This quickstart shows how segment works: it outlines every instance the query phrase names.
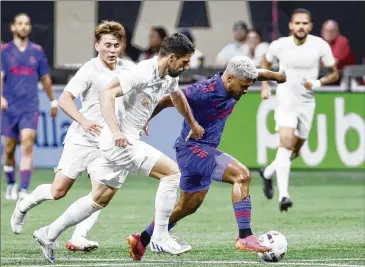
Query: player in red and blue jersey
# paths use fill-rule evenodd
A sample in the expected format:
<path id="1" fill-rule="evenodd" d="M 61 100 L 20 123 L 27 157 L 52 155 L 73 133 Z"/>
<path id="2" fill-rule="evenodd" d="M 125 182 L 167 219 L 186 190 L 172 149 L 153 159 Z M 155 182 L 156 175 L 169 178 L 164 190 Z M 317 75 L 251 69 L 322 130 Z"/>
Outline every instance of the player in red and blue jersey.
<path id="1" fill-rule="evenodd" d="M 247 92 L 249 87 L 257 80 L 274 80 L 278 82 L 286 82 L 286 74 L 262 70 L 257 70 L 252 61 L 246 57 L 238 56 L 231 59 L 224 73 L 220 73 L 205 81 L 195 83 L 187 87 L 183 91 L 192 109 L 194 117 L 201 126 L 206 130 L 201 140 L 189 139 L 190 131 L 188 124 L 184 121 L 182 131 L 175 144 L 176 156 L 181 173 L 180 186 L 180 199 L 176 204 L 169 221 L 169 230 L 173 227 L 177 221 L 195 212 L 201 205 L 213 180 L 232 184 L 232 203 L 239 231 L 237 240 L 235 245 L 237 249 L 261 252 L 267 251 L 271 248 L 261 245 L 258 239 L 251 232 L 251 201 L 249 193 L 249 186 L 251 179 L 251 175 L 247 167 L 231 156 L 217 149 L 227 119 L 232 112 L 238 100 Z M 131 258 L 140 261 L 153 233 L 154 226 L 153 222 L 144 232 L 135 234 L 128 237 Z M 170 98 L 166 96 L 159 103 L 152 116 L 156 115 L 164 108 L 173 106 Z"/>
<path id="2" fill-rule="evenodd" d="M 38 84 L 39 80 L 42 82 L 44 90 L 46 91 L 51 102 L 51 114 L 53 119 L 57 114 L 57 102 L 54 98 L 51 79 L 48 73 L 48 64 L 45 54 L 40 46 L 30 41 L 29 37 L 31 30 L 31 22 L 28 15 L 22 13 L 15 16 L 11 26 L 11 30 L 13 34 L 13 41 L 2 45 L 1 50 L 1 79 L 2 83 L 1 98 L 2 120 L 2 134 L 5 138 L 4 167 L 4 171 L 8 184 L 5 198 L 9 200 L 14 200 L 18 198 L 18 190 L 15 184 L 15 150 L 18 140 L 20 140 L 22 156 L 19 166 L 20 170 L 20 196 L 26 194 L 30 183 L 33 161 L 32 151 L 35 140 L 38 120 L 39 109 L 38 102 Z"/>

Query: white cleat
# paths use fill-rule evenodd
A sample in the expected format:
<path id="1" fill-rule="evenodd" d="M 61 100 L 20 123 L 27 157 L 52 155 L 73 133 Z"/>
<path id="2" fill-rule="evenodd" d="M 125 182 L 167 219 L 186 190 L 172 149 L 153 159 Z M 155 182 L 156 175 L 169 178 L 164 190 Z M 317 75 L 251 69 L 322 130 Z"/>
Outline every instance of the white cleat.
<path id="1" fill-rule="evenodd" d="M 47 231 L 46 227 L 42 227 L 34 232 L 33 235 L 34 238 L 41 247 L 42 252 L 44 256 L 50 263 L 54 264 L 55 262 L 54 252 L 54 248 L 57 248 L 59 245 L 57 241 L 52 242 L 47 239 Z"/>
<path id="2" fill-rule="evenodd" d="M 192 249 L 190 245 L 178 243 L 175 239 L 170 236 L 165 237 L 167 238 L 157 240 L 152 237 L 150 245 L 151 251 L 159 253 L 160 252 L 168 253 L 174 255 L 178 255 L 186 252 Z"/>
<path id="3" fill-rule="evenodd" d="M 25 189 L 21 189 L 19 192 L 19 198 L 24 198 L 29 195 L 28 191 Z"/>
<path id="4" fill-rule="evenodd" d="M 8 185 L 7 188 L 5 196 L 6 201 L 7 200 L 17 200 L 18 198 L 18 187 L 15 183 L 14 185 Z"/>
<path id="5" fill-rule="evenodd" d="M 73 251 L 82 251 L 89 252 L 91 251 L 99 248 L 99 246 L 98 242 L 88 240 L 84 237 L 76 237 L 78 238 L 73 238 L 67 242 L 66 247 L 68 250 Z"/>
<path id="6" fill-rule="evenodd" d="M 20 203 L 22 200 L 22 198 L 19 198 L 17 202 L 11 218 L 11 226 L 12 230 L 15 234 L 19 234 L 23 229 L 24 221 L 26 213 L 20 211 Z"/>

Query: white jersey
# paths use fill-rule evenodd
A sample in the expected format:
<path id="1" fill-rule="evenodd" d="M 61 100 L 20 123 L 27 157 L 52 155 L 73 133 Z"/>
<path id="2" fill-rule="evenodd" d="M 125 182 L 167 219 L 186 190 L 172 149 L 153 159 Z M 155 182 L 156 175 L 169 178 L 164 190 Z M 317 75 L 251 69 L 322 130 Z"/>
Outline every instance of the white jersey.
<path id="1" fill-rule="evenodd" d="M 166 94 L 179 90 L 178 83 L 178 78 L 174 78 L 168 75 L 163 78 L 159 77 L 157 55 L 154 58 L 142 61 L 130 72 L 128 74 L 124 73 L 118 76 L 120 83 L 123 92 L 128 92 L 123 96 L 116 99 L 116 112 L 119 128 L 126 136 L 135 140 L 140 138 L 139 134 L 143 127 L 146 123 L 160 100 Z"/>
<path id="2" fill-rule="evenodd" d="M 83 65 L 69 82 L 64 90 L 71 93 L 75 98 L 80 97 L 82 108 L 78 111 L 86 118 L 97 123 L 103 127 L 105 123 L 104 119 L 101 113 L 98 93 L 115 77 L 122 72 L 126 72 L 135 67 L 135 64 L 126 60 L 118 59 L 114 72 L 105 66 L 104 66 L 100 58 L 97 57 L 92 59 Z M 99 136 L 95 136 L 84 130 L 75 120 L 69 128 L 66 136 L 65 141 L 72 137 L 72 143 L 88 146 L 99 146 Z"/>
<path id="3" fill-rule="evenodd" d="M 285 104 L 293 105 L 300 103 L 307 103 L 314 104 L 314 92 L 311 90 L 306 90 L 304 87 L 304 81 L 310 79 L 317 80 L 319 74 L 320 60 L 327 67 L 335 65 L 335 60 L 331 51 L 330 47 L 327 42 L 320 38 L 309 34 L 304 44 L 300 45 L 296 45 L 292 36 L 280 38 L 270 44 L 266 57 L 269 62 L 273 62 L 275 58 L 279 60 L 280 71 L 285 71 L 287 76 L 287 82 L 279 85 L 277 89 L 277 96 L 281 101 L 288 102 Z"/>

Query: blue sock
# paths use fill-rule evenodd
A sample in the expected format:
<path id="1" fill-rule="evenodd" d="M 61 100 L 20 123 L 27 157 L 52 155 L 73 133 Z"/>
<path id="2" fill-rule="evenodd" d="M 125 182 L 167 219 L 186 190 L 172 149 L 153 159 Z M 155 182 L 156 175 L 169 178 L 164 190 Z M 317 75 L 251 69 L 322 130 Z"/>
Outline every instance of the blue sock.
<path id="1" fill-rule="evenodd" d="M 150 237 L 152 236 L 154 228 L 154 220 L 147 228 L 145 231 Z M 169 224 L 168 227 L 168 231 L 169 231 L 177 224 Z"/>
<path id="2" fill-rule="evenodd" d="M 251 222 L 251 201 L 250 197 L 247 198 L 241 201 L 233 203 L 233 207 L 239 231 L 239 236 L 240 238 L 244 238 L 252 234 L 250 222 Z"/>
<path id="3" fill-rule="evenodd" d="M 9 185 L 14 185 L 15 183 L 15 168 L 12 166 L 4 166 L 4 171 L 8 186 Z"/>
<path id="4" fill-rule="evenodd" d="M 29 186 L 31 178 L 31 174 L 32 174 L 31 170 L 21 170 L 20 173 L 20 189 L 22 190 L 26 190 L 30 187 Z"/>

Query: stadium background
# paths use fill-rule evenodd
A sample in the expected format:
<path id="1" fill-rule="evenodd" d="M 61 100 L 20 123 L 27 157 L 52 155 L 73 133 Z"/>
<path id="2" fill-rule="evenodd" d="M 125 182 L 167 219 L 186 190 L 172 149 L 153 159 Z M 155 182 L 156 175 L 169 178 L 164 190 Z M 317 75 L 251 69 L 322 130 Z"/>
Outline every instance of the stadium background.
<path id="1" fill-rule="evenodd" d="M 120 1 L 65 1 L 49 2 L 10 1 L 1 3 L 2 42 L 10 41 L 9 23 L 16 13 L 27 12 L 32 20 L 32 39 L 43 47 L 48 58 L 57 97 L 75 71 L 66 67 L 82 64 L 95 55 L 93 44 L 93 29 L 98 22 L 106 19 L 119 21 L 131 32 L 130 37 L 133 44 L 143 48 L 147 46 L 147 36 L 152 25 L 162 25 L 171 33 L 183 28 L 189 28 L 194 36 L 197 47 L 205 54 L 205 66 L 213 65 L 215 57 L 222 47 L 232 41 L 232 25 L 239 20 L 245 21 L 249 26 L 259 28 L 263 33 L 264 39 L 269 42 L 279 36 L 288 36 L 288 23 L 291 11 L 299 6 L 307 8 L 312 11 L 314 25 L 313 34 L 319 36 L 322 23 L 327 19 L 335 19 L 339 24 L 342 32 L 349 40 L 358 65 L 365 59 L 365 2 L 296 2 L 200 1 Z M 351 88 L 328 87 L 317 91 L 326 91 L 318 94 L 317 111 L 309 141 L 303 149 L 303 157 L 292 164 L 296 168 L 314 167 L 324 169 L 365 168 L 364 108 L 365 99 L 363 93 L 341 92 Z M 250 94 L 243 99 L 238 107 L 241 111 L 234 114 L 230 119 L 222 140 L 221 148 L 230 153 L 252 168 L 266 164 L 274 158 L 278 139 L 274 133 L 273 112 L 275 98 L 261 103 L 258 93 L 259 87 L 253 87 Z M 71 121 L 62 111 L 54 122 L 48 115 L 48 102 L 44 93 L 40 91 L 40 106 L 41 112 L 35 157 L 35 167 L 55 167 L 62 151 L 62 140 Z M 160 149 L 171 157 L 175 158 L 172 145 L 179 132 L 182 119 L 175 110 L 171 109 L 164 112 L 151 123 L 151 136 L 143 139 Z M 165 129 L 162 134 L 158 129 Z M 351 13 L 351 21 L 347 18 Z"/>
<path id="2" fill-rule="evenodd" d="M 365 195 L 364 163 L 365 143 L 365 91 L 353 92 L 350 87 L 322 87 L 317 95 L 317 111 L 308 146 L 304 147 L 303 157 L 295 161 L 293 166 L 307 171 L 293 171 L 291 175 L 290 192 L 295 205 L 287 214 L 279 213 L 276 190 L 274 200 L 269 201 L 263 196 L 261 182 L 258 173 L 254 171 L 250 191 L 253 206 L 252 221 L 254 234 L 259 234 L 267 230 L 278 230 L 288 238 L 289 251 L 286 259 L 278 265 L 285 267 L 303 266 L 316 267 L 365 267 L 364 199 Z M 43 46 L 48 58 L 56 97 L 60 94 L 66 83 L 76 71 L 63 67 L 84 62 L 94 55 L 93 27 L 103 19 L 118 20 L 132 31 L 132 42 L 144 48 L 147 46 L 147 35 L 151 25 L 164 25 L 170 33 L 183 27 L 188 27 L 192 30 L 199 49 L 204 52 L 209 66 L 220 49 L 232 40 L 232 24 L 238 20 L 245 20 L 249 27 L 254 26 L 262 30 L 266 41 L 271 41 L 272 37 L 289 35 L 287 25 L 292 10 L 299 7 L 309 8 L 313 15 L 314 29 L 312 34 L 319 35 L 322 22 L 330 18 L 339 22 L 343 34 L 349 39 L 359 65 L 365 59 L 365 2 L 329 1 L 262 2 L 232 1 L 193 2 L 167 1 L 123 2 L 59 1 L 55 2 L 1 1 L 1 38 L 4 43 L 10 40 L 9 23 L 18 12 L 27 12 L 33 23 L 32 40 Z M 230 197 L 231 185 L 214 183 L 200 210 L 177 225 L 173 232 L 194 247 L 192 251 L 179 257 L 166 257 L 148 252 L 140 266 L 237 266 L 262 267 L 255 254 L 234 252 L 233 245 L 237 232 Z M 99 220 L 89 235 L 89 239 L 99 241 L 101 248 L 96 252 L 89 254 L 70 253 L 64 248 L 57 249 L 57 266 L 128 266 L 130 261 L 124 239 L 129 234 L 144 229 L 153 217 L 157 181 L 143 177 L 130 177 L 107 209 L 101 213 Z M 253 169 L 274 159 L 277 138 L 274 133 L 273 110 L 275 99 L 260 101 L 259 86 L 254 86 L 249 94 L 243 98 L 230 119 L 224 134 L 221 148 L 233 155 Z M 49 223 L 59 216 L 72 202 L 90 192 L 90 182 L 84 174 L 75 184 L 66 197 L 59 201 L 50 201 L 31 211 L 27 218 L 23 233 L 15 236 L 10 229 L 10 219 L 15 203 L 4 199 L 5 178 L 1 177 L 1 266 L 47 266 L 31 237 L 34 230 Z M 54 122 L 49 115 L 49 102 L 45 94 L 40 90 L 40 116 L 35 157 L 35 167 L 30 189 L 53 180 L 53 170 L 61 155 L 63 138 L 71 121 L 61 111 Z M 173 157 L 172 145 L 180 130 L 182 119 L 174 109 L 168 109 L 155 118 L 150 126 L 150 138 L 142 137 L 148 142 Z M 71 228 L 58 239 L 62 247 L 73 232 Z M 273 20 L 273 12 L 277 4 L 278 21 Z M 209 73 L 213 70 L 199 70 Z"/>

